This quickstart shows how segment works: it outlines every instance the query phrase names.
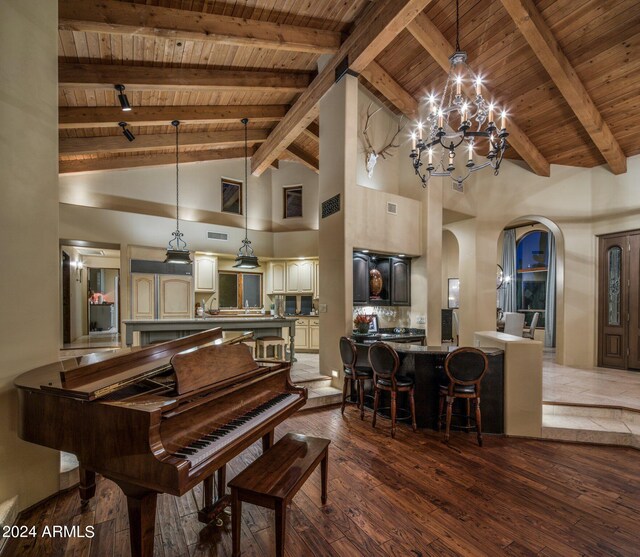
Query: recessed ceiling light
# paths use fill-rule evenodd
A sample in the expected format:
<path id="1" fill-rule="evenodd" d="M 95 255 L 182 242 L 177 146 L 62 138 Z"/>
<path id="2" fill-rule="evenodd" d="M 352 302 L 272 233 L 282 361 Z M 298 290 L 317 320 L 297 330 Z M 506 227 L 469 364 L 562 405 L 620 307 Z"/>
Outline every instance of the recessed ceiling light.
<path id="1" fill-rule="evenodd" d="M 363 250 L 362 249 L 362 253 L 369 253 L 369 250 L 367 249 Z"/>
<path id="2" fill-rule="evenodd" d="M 405 257 L 405 254 L 398 254 L 398 257 Z"/>

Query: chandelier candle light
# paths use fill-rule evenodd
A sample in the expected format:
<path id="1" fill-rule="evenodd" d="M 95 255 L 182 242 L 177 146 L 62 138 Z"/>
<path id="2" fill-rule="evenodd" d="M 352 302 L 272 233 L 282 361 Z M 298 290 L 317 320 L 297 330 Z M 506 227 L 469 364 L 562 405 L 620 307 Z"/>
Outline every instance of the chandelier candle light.
<path id="1" fill-rule="evenodd" d="M 494 174 L 498 175 L 504 153 L 507 148 L 506 111 L 500 110 L 500 129 L 496 125 L 494 118 L 499 111 L 497 107 L 482 96 L 482 80 L 480 76 L 475 75 L 468 65 L 466 52 L 460 50 L 459 39 L 459 27 L 458 0 L 456 0 L 456 50 L 450 58 L 450 70 L 441 97 L 430 95 L 428 99 L 427 117 L 424 122 L 420 121 L 412 135 L 412 150 L 410 155 L 415 172 L 425 188 L 431 176 L 442 177 L 451 177 L 456 185 L 461 185 L 473 172 L 489 166 L 494 169 Z M 466 162 L 456 165 L 456 159 L 460 151 L 466 151 Z M 475 93 L 473 100 L 463 92 L 463 84 Z M 481 162 L 474 160 L 475 153 L 487 160 Z M 424 163 L 422 159 L 426 152 L 426 172 L 422 170 Z M 463 166 L 467 170 L 462 169 L 455 175 L 457 168 Z"/>
<path id="2" fill-rule="evenodd" d="M 165 263 L 171 263 L 188 264 L 192 263 L 186 242 L 182 239 L 183 235 L 179 229 L 179 134 L 178 127 L 180 123 L 177 119 L 170 123 L 175 127 L 176 149 L 176 230 L 172 233 L 173 239 L 169 241 L 166 253 Z"/>

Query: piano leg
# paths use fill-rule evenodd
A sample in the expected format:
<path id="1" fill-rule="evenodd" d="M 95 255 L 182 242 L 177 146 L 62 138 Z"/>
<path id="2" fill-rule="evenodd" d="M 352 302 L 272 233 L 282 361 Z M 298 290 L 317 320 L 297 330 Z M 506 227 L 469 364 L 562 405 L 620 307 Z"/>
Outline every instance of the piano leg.
<path id="1" fill-rule="evenodd" d="M 203 480 L 204 502 L 203 508 L 198 513 L 198 520 L 203 523 L 208 524 L 215 521 L 216 526 L 223 526 L 223 521 L 217 517 L 221 513 L 231 504 L 230 496 L 226 494 L 226 463 L 217 470 L 217 497 L 214 501 L 213 475 L 210 476 Z"/>
<path id="2" fill-rule="evenodd" d="M 79 470 L 79 492 L 82 506 L 87 505 L 89 501 L 95 494 L 96 489 L 95 476 L 95 472 L 87 469 L 80 465 Z"/>
<path id="3" fill-rule="evenodd" d="M 271 430 L 271 431 L 262 437 L 262 441 L 263 453 L 270 449 L 273 444 L 274 440 L 274 430 Z"/>
<path id="4" fill-rule="evenodd" d="M 154 549 L 154 541 L 156 512 L 157 492 L 150 491 L 146 491 L 142 488 L 126 484 L 119 484 L 121 488 L 127 497 L 127 504 L 129 519 L 131 553 L 131 557 L 153 557 Z"/>

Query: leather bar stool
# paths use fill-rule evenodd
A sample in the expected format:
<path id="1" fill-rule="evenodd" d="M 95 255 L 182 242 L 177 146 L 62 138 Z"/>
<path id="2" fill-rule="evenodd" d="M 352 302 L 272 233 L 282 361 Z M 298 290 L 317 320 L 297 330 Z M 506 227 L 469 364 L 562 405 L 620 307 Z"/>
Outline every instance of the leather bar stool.
<path id="1" fill-rule="evenodd" d="M 481 381 L 488 368 L 488 360 L 483 351 L 470 347 L 463 347 L 449 353 L 444 362 L 444 369 L 446 376 L 439 389 L 439 406 L 438 427 L 440 431 L 443 419 L 446 423 L 444 441 L 449 442 L 453 405 L 456 398 L 466 399 L 466 415 L 455 414 L 466 419 L 467 426 L 457 426 L 461 429 L 470 430 L 474 421 L 477 434 L 478 445 L 482 446 L 480 401 Z M 471 416 L 471 401 L 475 402 L 475 417 Z M 443 412 L 445 400 L 447 404 L 446 416 Z"/>
<path id="2" fill-rule="evenodd" d="M 355 344 L 351 339 L 342 336 L 339 343 L 344 375 L 342 403 L 341 411 L 343 415 L 346 403 L 357 404 L 360 411 L 360 417 L 364 420 L 364 381 L 372 378 L 372 372 L 370 368 L 357 366 L 357 349 Z M 357 402 L 348 399 L 349 387 L 355 381 L 357 385 L 358 398 Z"/>
<path id="3" fill-rule="evenodd" d="M 414 388 L 414 382 L 412 378 L 398 375 L 399 359 L 397 352 L 390 346 L 382 342 L 376 342 L 369 349 L 369 360 L 373 370 L 374 388 L 375 392 L 374 399 L 374 410 L 372 424 L 375 428 L 378 408 L 380 391 L 390 392 L 391 400 L 391 419 L 392 423 L 391 436 L 395 438 L 396 429 L 397 397 L 397 392 L 408 392 L 410 407 L 413 431 L 417 431 L 415 415 Z"/>

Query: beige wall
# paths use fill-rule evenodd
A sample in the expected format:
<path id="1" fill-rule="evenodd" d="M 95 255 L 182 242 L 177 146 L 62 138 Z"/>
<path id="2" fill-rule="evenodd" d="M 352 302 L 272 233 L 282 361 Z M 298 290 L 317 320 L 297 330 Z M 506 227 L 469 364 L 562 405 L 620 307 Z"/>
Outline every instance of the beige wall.
<path id="1" fill-rule="evenodd" d="M 461 336 L 464 343 L 471 343 L 473 330 L 490 330 L 495 324 L 495 260 L 499 237 L 503 228 L 518 219 L 542 217 L 545 225 L 557 228 L 556 239 L 560 261 L 558 265 L 558 360 L 566 364 L 589 367 L 595 365 L 597 329 L 596 309 L 597 291 L 597 234 L 640 228 L 640 198 L 637 194 L 637 185 L 640 181 L 640 156 L 628 159 L 628 173 L 615 177 L 604 167 L 586 169 L 552 165 L 551 178 L 539 177 L 511 162 L 505 162 L 499 176 L 481 172 L 465 184 L 465 194 L 445 190 L 444 208 L 477 215 L 474 219 L 445 225 L 455 234 L 460 246 L 461 310 Z"/>
<path id="2" fill-rule="evenodd" d="M 273 231 L 300 230 L 318 230 L 319 222 L 318 195 L 319 179 L 318 174 L 296 162 L 280 161 L 278 169 L 270 169 L 271 183 L 272 205 L 271 209 L 272 227 Z M 302 197 L 303 205 L 302 217 L 284 219 L 284 188 L 289 186 L 302 186 L 303 193 Z"/>
<path id="3" fill-rule="evenodd" d="M 5 0 L 0 9 L 0 111 L 2 115 L 0 162 L 0 228 L 3 267 L 0 273 L 0 306 L 2 310 L 0 321 L 0 502 L 18 496 L 20 509 L 31 505 L 58 490 L 58 452 L 20 441 L 17 436 L 17 396 L 12 382 L 19 373 L 57 359 L 59 338 L 59 257 L 57 211 L 57 108 L 58 100 L 57 77 L 57 3 L 34 0 Z"/>

